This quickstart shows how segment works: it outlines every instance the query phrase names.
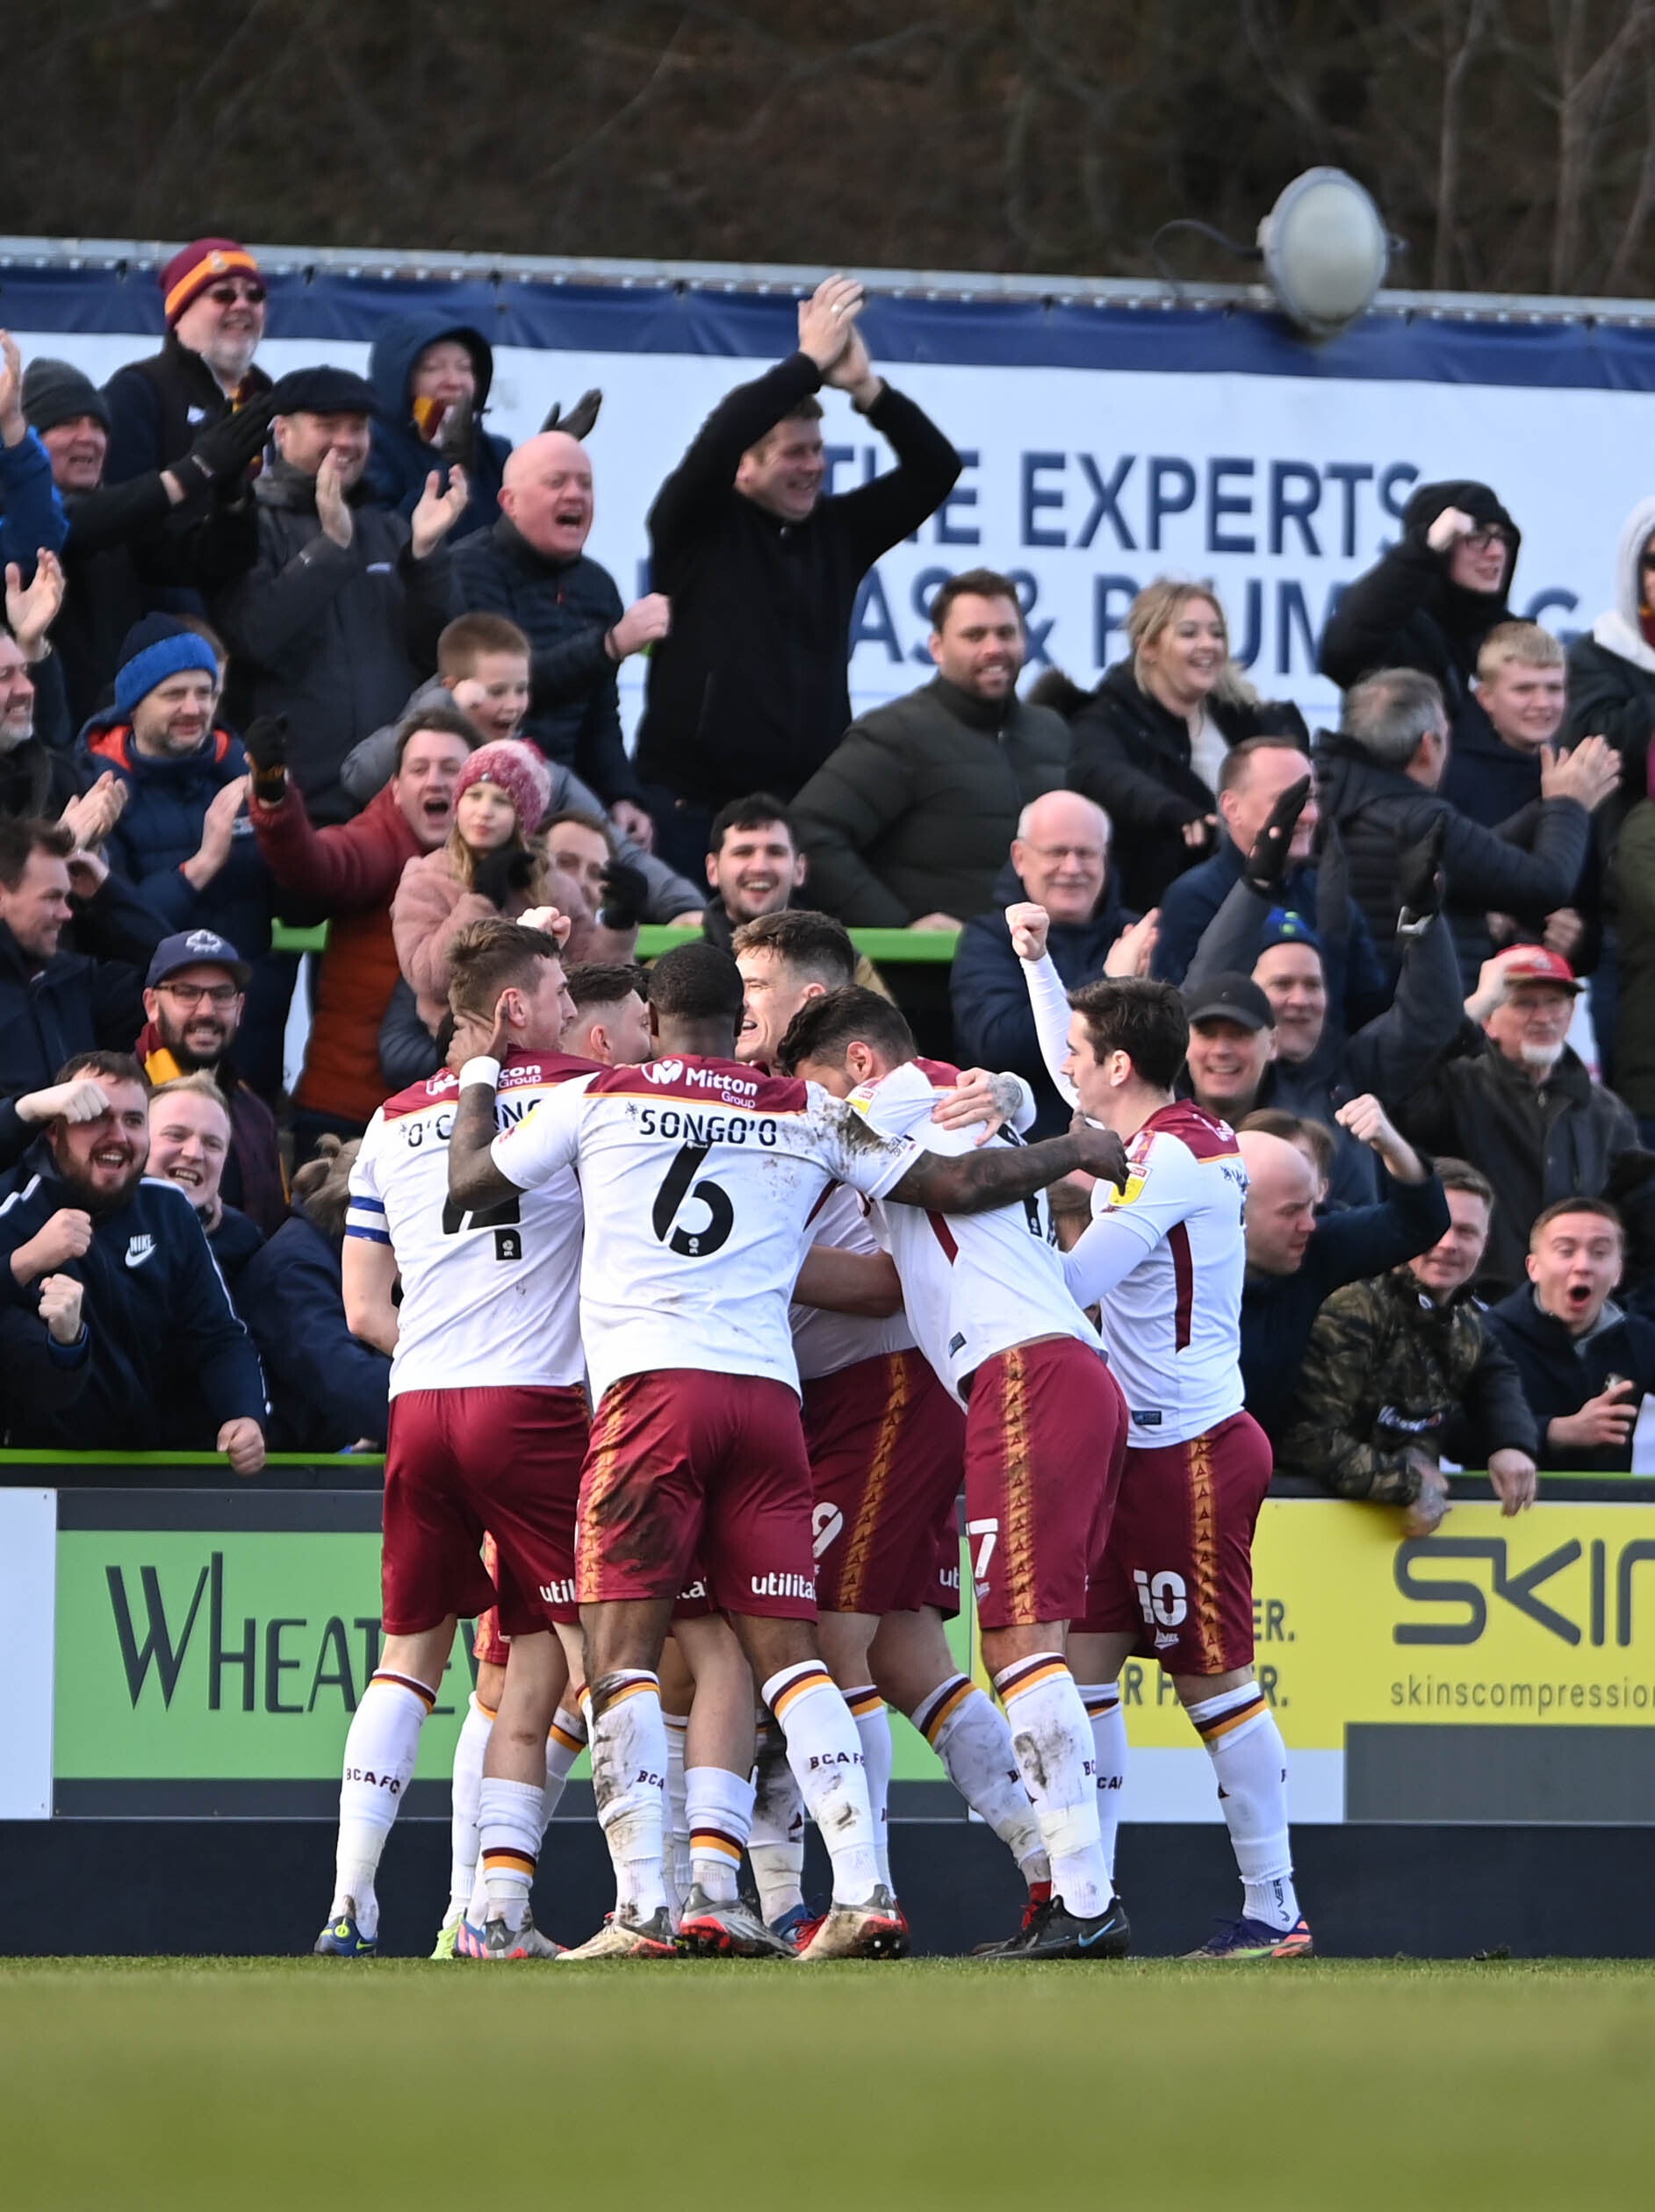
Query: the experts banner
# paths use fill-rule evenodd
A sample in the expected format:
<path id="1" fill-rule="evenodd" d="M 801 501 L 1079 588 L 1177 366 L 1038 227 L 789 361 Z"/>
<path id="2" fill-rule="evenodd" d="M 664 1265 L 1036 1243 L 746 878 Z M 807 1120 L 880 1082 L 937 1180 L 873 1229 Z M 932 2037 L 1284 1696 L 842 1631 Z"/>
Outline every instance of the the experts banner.
<path id="1" fill-rule="evenodd" d="M 1544 1505 L 1513 1521 L 1490 1505 L 1459 1505 L 1434 1539 L 1399 1544 L 1395 1513 L 1321 1500 L 1269 1502 L 1258 1533 L 1256 1619 L 1260 1672 L 1290 1748 L 1292 1805 L 1297 1821 L 1644 1822 L 1655 1817 L 1655 1523 L 1646 1505 Z M 334 1808 L 343 1734 L 378 1654 L 377 1499 L 370 1494 L 79 1491 L 57 1494 L 52 1806 L 60 1815 L 328 1816 Z M 1217 1819 L 1212 1770 L 1158 1668 L 1134 1661 L 1123 1678 L 1133 1753 L 1124 1817 L 1144 1821 Z M 468 1639 L 457 1641 L 438 1709 L 424 1733 L 410 1813 L 446 1814 L 448 1762 L 471 1678 Z M 933 1785 L 907 1807 L 937 1813 L 940 1772 L 920 1738 L 897 1719 L 898 1783 Z"/>
<path id="2" fill-rule="evenodd" d="M 1655 486 L 1642 461 L 1655 428 L 1655 331 L 1556 321 L 1374 317 L 1323 348 L 1308 347 L 1269 315 L 990 299 L 930 299 L 874 294 L 863 325 L 875 363 L 931 413 L 966 457 L 961 482 L 939 513 L 869 576 L 853 627 L 852 692 L 861 707 L 910 689 L 929 674 L 925 607 L 945 575 L 981 564 L 1013 573 L 1027 605 L 1032 660 L 1059 664 L 1085 684 L 1125 650 L 1121 625 L 1133 592 L 1159 573 L 1212 578 L 1227 606 L 1236 648 L 1266 694 L 1295 698 L 1313 721 L 1330 719 L 1336 697 L 1316 671 L 1317 640 L 1336 593 L 1395 539 L 1399 515 L 1415 484 L 1457 477 L 1491 482 L 1522 528 L 1513 607 L 1565 633 L 1584 628 L 1613 601 L 1612 557 L 1624 514 Z M 795 345 L 794 301 L 755 290 L 436 280 L 276 272 L 261 363 L 273 372 L 324 359 L 366 370 L 373 334 L 392 315 L 433 305 L 484 330 L 495 347 L 487 427 L 516 442 L 536 431 L 550 403 L 598 384 L 605 407 L 590 441 L 598 512 L 590 549 L 629 595 L 647 586 L 645 517 L 655 492 L 721 395 Z M 72 359 L 98 380 L 155 346 L 159 305 L 148 273 L 16 265 L 0 270 L 0 312 L 25 351 Z M 889 451 L 840 394 L 825 392 L 831 486 L 845 489 L 889 465 Z M 628 708 L 635 712 L 644 669 L 635 657 L 622 673 Z"/>

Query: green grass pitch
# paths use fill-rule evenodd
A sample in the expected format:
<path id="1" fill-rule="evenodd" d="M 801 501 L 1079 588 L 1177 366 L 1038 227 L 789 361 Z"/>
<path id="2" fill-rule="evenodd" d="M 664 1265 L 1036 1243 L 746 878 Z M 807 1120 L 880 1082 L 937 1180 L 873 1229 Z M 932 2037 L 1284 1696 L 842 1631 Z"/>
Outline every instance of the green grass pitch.
<path id="1" fill-rule="evenodd" d="M 1648 2201 L 1655 2122 L 1655 1969 L 1615 1964 L 1374 1964 L 1339 1961 L 1207 1971 L 1164 1963 L 1006 1969 L 951 1962 L 818 1968 L 709 1964 L 497 1970 L 404 1962 L 90 1960 L 0 1964 L 0 2106 L 8 2115 L 0 2198 L 20 2212 L 65 2208 L 398 2212 L 533 2212 L 561 2203 L 588 2212 L 805 2212 L 941 2207 L 1074 2212 L 1268 2208 L 1610 2208 Z"/>

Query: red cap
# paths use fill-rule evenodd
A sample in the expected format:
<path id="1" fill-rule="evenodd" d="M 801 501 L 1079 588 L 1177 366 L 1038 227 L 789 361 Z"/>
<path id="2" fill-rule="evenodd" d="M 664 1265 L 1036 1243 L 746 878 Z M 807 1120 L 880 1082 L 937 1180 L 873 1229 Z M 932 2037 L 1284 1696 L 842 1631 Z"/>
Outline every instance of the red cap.
<path id="1" fill-rule="evenodd" d="M 255 259 L 239 242 L 225 238 L 205 238 L 192 242 L 171 259 L 160 274 L 168 329 L 172 328 L 186 308 L 206 287 L 229 275 L 260 275 Z"/>
<path id="2" fill-rule="evenodd" d="M 1564 988 L 1576 995 L 1585 988 L 1564 958 L 1542 945 L 1524 945 L 1513 949 L 1502 964 L 1503 976 L 1507 986 L 1528 983 L 1549 983 Z"/>

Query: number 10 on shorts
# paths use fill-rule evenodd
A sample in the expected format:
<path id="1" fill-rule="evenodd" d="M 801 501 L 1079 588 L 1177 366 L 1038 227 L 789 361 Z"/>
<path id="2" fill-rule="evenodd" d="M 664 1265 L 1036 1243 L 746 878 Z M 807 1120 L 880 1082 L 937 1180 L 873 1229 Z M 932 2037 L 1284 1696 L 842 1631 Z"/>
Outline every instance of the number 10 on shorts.
<path id="1" fill-rule="evenodd" d="M 987 1591 L 989 1567 L 997 1548 L 1000 1528 L 999 1519 L 969 1519 L 966 1525 L 968 1537 L 974 1541 L 973 1573 L 975 1593 L 980 1598 Z"/>

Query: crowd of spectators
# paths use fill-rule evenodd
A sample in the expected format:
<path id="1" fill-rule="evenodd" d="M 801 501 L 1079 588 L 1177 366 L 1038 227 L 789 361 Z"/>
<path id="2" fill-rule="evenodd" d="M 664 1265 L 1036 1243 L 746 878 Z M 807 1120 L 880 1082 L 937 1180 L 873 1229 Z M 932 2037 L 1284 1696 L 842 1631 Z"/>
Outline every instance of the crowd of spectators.
<path id="1" fill-rule="evenodd" d="M 1065 985 L 1146 973 L 1182 987 L 1191 1031 L 1183 1091 L 1238 1127 L 1250 1178 L 1242 1353 L 1249 1399 L 1286 1472 L 1435 1528 L 1447 1507 L 1446 1468 L 1483 1466 L 1513 1512 L 1547 1468 L 1627 1469 L 1655 1349 L 1655 499 L 1634 507 L 1617 556 L 1615 605 L 1567 647 L 1512 612 L 1520 528 L 1493 488 L 1465 480 L 1418 487 L 1394 544 L 1338 599 L 1320 650 L 1344 703 L 1333 730 L 1253 690 L 1209 584 L 1157 578 L 1129 611 L 1126 654 L 1089 691 L 1056 670 L 1023 688 L 1028 644 L 1017 585 L 987 566 L 952 576 L 932 600 L 931 680 L 853 719 L 846 639 L 863 576 L 949 495 L 961 463 L 946 434 L 874 368 L 853 280 L 831 277 L 800 307 L 798 349 L 718 404 L 647 514 L 652 588 L 630 604 L 590 555 L 597 392 L 513 449 L 485 427 L 494 363 L 483 334 L 433 309 L 386 322 L 363 377 L 322 361 L 271 381 L 256 364 L 267 301 L 257 264 L 234 241 L 198 240 L 162 271 L 165 343 L 97 387 L 75 366 L 0 344 L 0 1325 L 4 1440 L 25 1448 L 218 1450 L 251 1474 L 270 1450 L 375 1449 L 385 1438 L 387 1361 L 346 1327 L 338 1253 L 352 1148 L 381 1099 L 443 1065 L 449 946 L 470 922 L 552 904 L 570 918 L 571 1050 L 604 1061 L 635 1057 L 644 1013 L 634 952 L 641 923 L 702 929 L 721 946 L 790 908 L 956 942 L 946 1002 L 920 1010 L 957 1061 L 1025 1076 L 1043 1135 L 1068 1118 L 1040 1046 L 1023 966 L 1047 949 Z M 895 465 L 850 492 L 827 494 L 822 391 L 839 391 L 889 446 Z M 284 1088 L 284 1045 L 299 962 L 272 944 L 277 920 L 327 930 L 311 966 L 303 1068 Z M 617 672 L 648 654 L 637 751 L 622 742 Z M 879 986 L 904 998 L 917 971 L 888 959 Z"/>

